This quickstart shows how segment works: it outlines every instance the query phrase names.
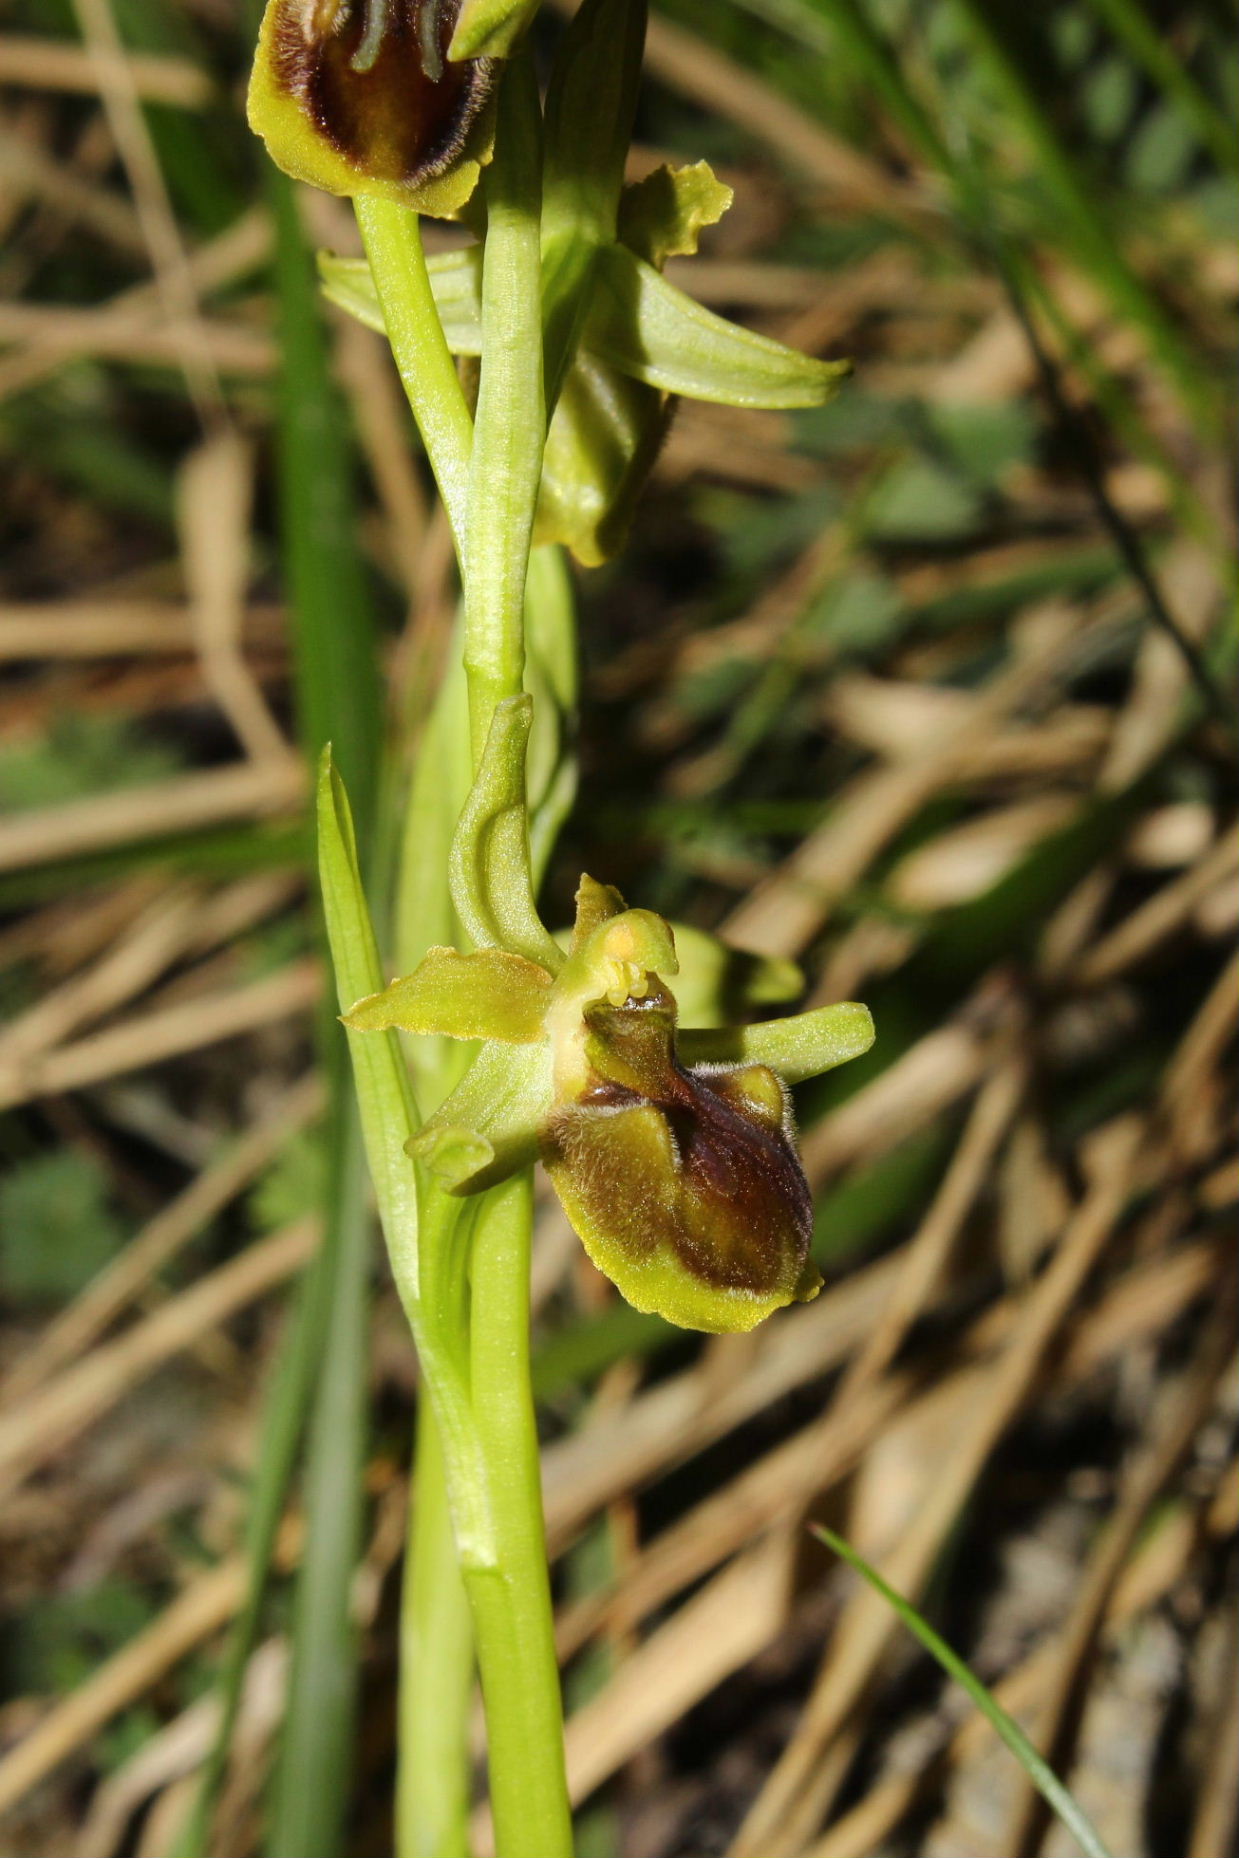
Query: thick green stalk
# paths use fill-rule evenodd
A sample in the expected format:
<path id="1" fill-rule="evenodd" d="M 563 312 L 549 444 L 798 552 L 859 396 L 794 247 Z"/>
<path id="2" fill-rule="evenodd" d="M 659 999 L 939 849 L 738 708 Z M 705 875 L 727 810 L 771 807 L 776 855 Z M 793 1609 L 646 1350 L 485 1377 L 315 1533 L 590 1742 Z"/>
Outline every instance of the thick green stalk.
<path id="1" fill-rule="evenodd" d="M 463 557 L 465 588 L 464 663 L 468 680 L 471 735 L 475 765 L 481 756 L 495 704 L 521 692 L 524 666 L 523 607 L 531 532 L 540 479 L 545 431 L 541 313 L 541 125 L 536 79 L 528 55 L 522 52 L 511 63 L 500 90 L 495 156 L 487 175 L 487 224 L 482 283 L 482 358 L 471 467 L 468 530 Z"/>
<path id="2" fill-rule="evenodd" d="M 466 1569 L 465 1578 L 476 1630 L 486 1712 L 491 1803 L 500 1858 L 572 1858 L 572 1829 L 562 1752 L 562 1707 L 556 1658 L 542 1512 L 537 1434 L 530 1388 L 529 1273 L 532 1220 L 532 1178 L 526 1171 L 491 1191 L 479 1215 L 473 1249 L 472 1402 L 486 1454 L 498 1564 L 493 1570 Z"/>
<path id="3" fill-rule="evenodd" d="M 458 1563 L 449 1510 L 442 1449 L 429 1399 L 419 1402 L 415 1466 L 401 1605 L 396 1841 L 396 1858 L 466 1858 L 470 1781 L 467 1735 L 474 1671 L 472 1618 Z"/>
<path id="4" fill-rule="evenodd" d="M 487 1716 L 491 1802 L 501 1858 L 571 1858 L 572 1830 L 563 1759 L 562 1712 L 550 1601 L 529 1354 L 529 1257 L 532 1223 L 532 1180 L 527 1172 L 492 1190 L 478 1208 L 471 1258 L 471 1412 L 484 1466 L 493 1562 L 461 1556 L 472 1613 Z M 496 153 L 487 178 L 487 229 L 482 282 L 482 360 L 472 459 L 469 530 L 464 557 L 465 615 L 464 657 L 474 764 L 478 769 L 497 704 L 521 694 L 524 674 L 524 604 L 531 534 L 541 472 L 545 427 L 541 309 L 541 124 L 535 75 L 527 53 L 519 53 L 508 68 L 499 97 Z"/>
<path id="5" fill-rule="evenodd" d="M 446 508 L 458 554 L 463 559 L 469 489 L 469 464 L 473 435 L 472 422 L 452 357 L 447 347 L 427 273 L 417 213 L 389 200 L 362 194 L 355 199 L 356 215 L 380 302 L 392 352 Z"/>

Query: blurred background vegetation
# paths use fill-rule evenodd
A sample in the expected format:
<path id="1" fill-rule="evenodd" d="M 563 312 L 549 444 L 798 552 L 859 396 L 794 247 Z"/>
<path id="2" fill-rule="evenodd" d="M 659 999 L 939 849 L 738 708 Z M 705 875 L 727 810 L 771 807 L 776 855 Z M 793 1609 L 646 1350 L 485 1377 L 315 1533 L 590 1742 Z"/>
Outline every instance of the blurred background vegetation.
<path id="1" fill-rule="evenodd" d="M 683 409 L 621 560 L 578 577 L 583 626 L 582 792 L 549 881 L 549 914 L 563 921 L 581 868 L 752 953 L 801 962 L 806 1000 L 867 999 L 878 1045 L 799 1102 L 827 1292 L 747 1338 L 692 1339 L 615 1302 L 547 1203 L 534 1262 L 539 1381 L 581 1858 L 1059 1858 L 1072 1847 L 1042 1822 L 1008 1756 L 804 1527 L 820 1518 L 881 1563 L 1021 1716 L 1123 1858 L 1226 1858 L 1236 1838 L 1235 1466 L 1233 1045 L 1239 1004 L 1231 486 L 1239 53 L 1222 0 L 670 0 L 654 13 L 633 169 L 708 156 L 737 197 L 701 255 L 670 268 L 701 300 L 820 355 L 853 357 L 855 379 L 829 409 L 800 416 Z M 357 247 L 343 206 L 285 188 L 245 129 L 241 101 L 255 19 L 237 0 L 10 0 L 0 45 L 0 999 L 1 1850 L 7 1858 L 327 1858 L 389 1851 L 396 1613 L 416 1369 L 374 1236 L 344 1212 L 359 1180 L 321 987 L 303 753 L 333 736 L 382 864 L 453 616 L 449 544 L 384 349 L 317 305 L 310 252 Z M 299 1800 L 317 1849 L 286 1845 L 288 1801 Z M 292 1599 L 307 1539 L 319 1545 L 312 1598 Z M 307 1681 L 287 1709 L 290 1643 Z"/>

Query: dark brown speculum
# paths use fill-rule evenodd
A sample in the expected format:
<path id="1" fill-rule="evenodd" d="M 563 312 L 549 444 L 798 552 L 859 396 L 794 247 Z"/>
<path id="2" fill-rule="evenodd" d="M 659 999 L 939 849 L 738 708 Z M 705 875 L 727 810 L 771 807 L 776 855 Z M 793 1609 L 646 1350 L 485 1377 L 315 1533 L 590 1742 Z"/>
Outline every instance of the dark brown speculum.
<path id="1" fill-rule="evenodd" d="M 493 63 L 487 59 L 449 63 L 446 56 L 462 0 L 286 0 L 277 13 L 272 43 L 272 76 L 277 87 L 299 103 L 316 128 L 341 157 L 372 178 L 415 186 L 444 172 L 459 155 L 493 83 Z"/>

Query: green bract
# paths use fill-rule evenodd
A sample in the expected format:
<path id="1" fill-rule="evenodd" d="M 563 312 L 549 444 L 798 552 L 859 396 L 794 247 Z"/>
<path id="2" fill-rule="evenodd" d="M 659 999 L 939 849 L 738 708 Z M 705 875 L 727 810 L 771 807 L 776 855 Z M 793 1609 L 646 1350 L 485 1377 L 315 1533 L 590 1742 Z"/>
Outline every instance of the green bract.
<path id="1" fill-rule="evenodd" d="M 571 946 L 557 973 L 501 947 L 465 954 L 432 948 L 414 973 L 356 1004 L 343 1018 L 352 1031 L 401 1030 L 485 1041 L 462 1083 L 408 1144 L 409 1152 L 455 1195 L 479 1192 L 540 1156 L 588 1253 L 631 1303 L 685 1327 L 715 1332 L 746 1331 L 781 1305 L 815 1296 L 821 1281 L 811 1260 L 812 1202 L 796 1152 L 788 1085 L 865 1051 L 874 1037 L 867 1009 L 849 1003 L 746 1029 L 678 1033 L 676 1001 L 663 980 L 679 970 L 672 930 L 653 912 L 626 908 L 617 892 L 583 877 Z"/>
<path id="2" fill-rule="evenodd" d="M 339 195 L 379 195 L 441 217 L 453 215 L 472 194 L 493 142 L 493 111 L 489 108 L 495 68 L 489 59 L 450 63 L 448 53 L 460 0 L 268 0 L 249 89 L 248 111 L 251 128 L 264 139 L 274 162 L 293 177 Z"/>

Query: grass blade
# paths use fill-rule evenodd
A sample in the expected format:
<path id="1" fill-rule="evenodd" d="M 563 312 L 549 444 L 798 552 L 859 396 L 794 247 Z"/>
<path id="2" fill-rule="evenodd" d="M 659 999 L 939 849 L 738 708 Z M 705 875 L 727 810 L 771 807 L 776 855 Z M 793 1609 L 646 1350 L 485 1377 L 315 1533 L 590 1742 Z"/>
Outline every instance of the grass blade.
<path id="1" fill-rule="evenodd" d="M 297 1589 L 288 1709 L 274 1791 L 267 1849 L 274 1854 L 330 1858 L 341 1850 L 352 1774 L 357 1662 L 349 1593 L 360 1550 L 364 1467 L 370 1221 L 365 1209 L 365 1158 L 341 1030 L 326 1003 L 320 1037 L 331 1085 L 330 1158 L 325 1252 L 329 1317 L 322 1335 L 305 1482 L 306 1548 Z M 284 361 L 279 416 L 282 536 L 292 611 L 301 739 L 308 756 L 316 758 L 328 739 L 350 783 L 363 857 L 373 843 L 383 721 L 375 628 L 365 572 L 356 544 L 352 441 L 333 382 L 312 265 L 290 186 L 274 173 L 271 178 L 277 229 L 276 261 Z"/>
<path id="2" fill-rule="evenodd" d="M 882 1576 L 842 1538 L 823 1526 L 814 1526 L 813 1533 L 855 1570 L 887 1601 L 910 1631 L 950 1677 L 959 1683 L 1013 1754 L 1056 1815 L 1076 1839 L 1087 1858 L 1113 1858 L 1111 1854 L 1066 1787 L 1058 1779 L 1019 1726 L 981 1682 L 911 1604 L 886 1583 Z"/>

